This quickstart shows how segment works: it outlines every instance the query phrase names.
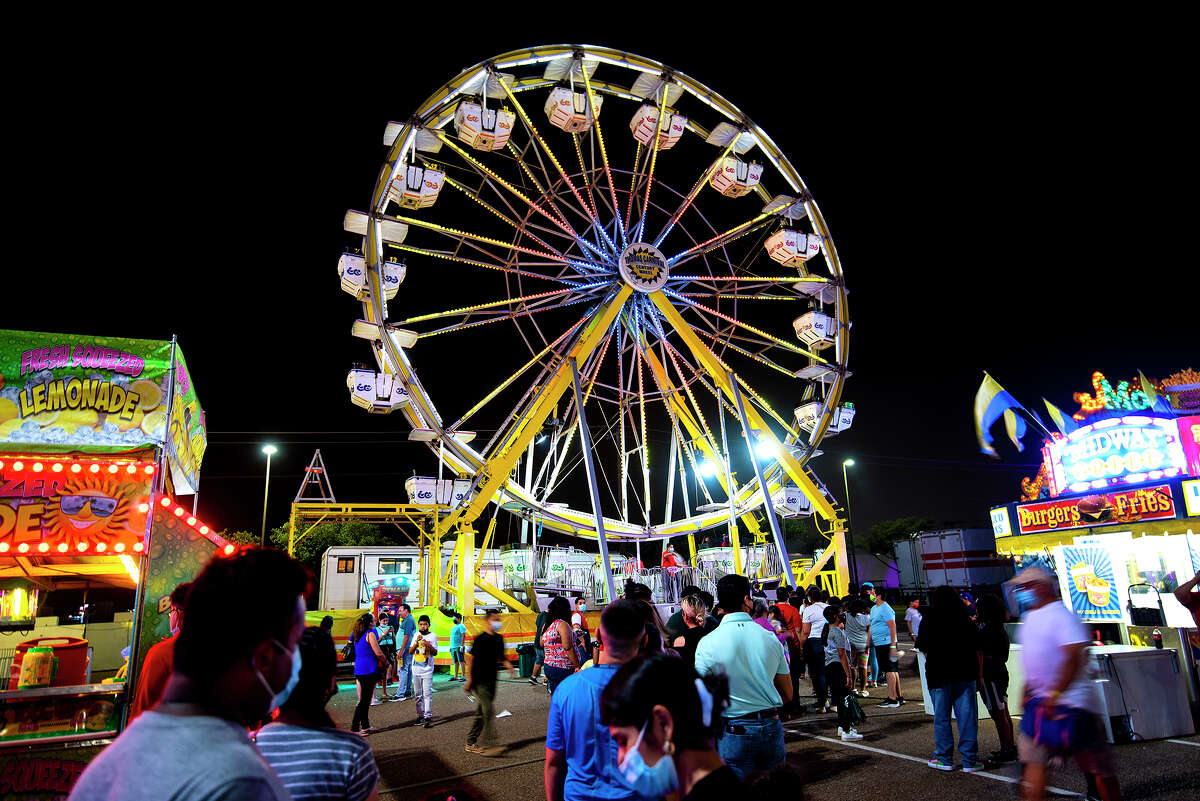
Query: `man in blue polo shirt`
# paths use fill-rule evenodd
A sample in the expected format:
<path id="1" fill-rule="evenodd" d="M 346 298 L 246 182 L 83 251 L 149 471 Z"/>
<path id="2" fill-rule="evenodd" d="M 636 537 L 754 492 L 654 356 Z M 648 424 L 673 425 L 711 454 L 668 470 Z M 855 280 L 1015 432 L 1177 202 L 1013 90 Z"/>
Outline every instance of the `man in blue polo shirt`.
<path id="1" fill-rule="evenodd" d="M 642 797 L 627 787 L 619 777 L 616 745 L 600 716 L 600 696 L 620 665 L 636 656 L 645 639 L 644 618 L 636 603 L 626 600 L 618 600 L 608 605 L 601 614 L 599 664 L 569 676 L 560 683 L 552 695 L 547 727 L 544 781 L 547 801 L 589 801 L 593 799 L 620 801 L 641 801 Z"/>
<path id="2" fill-rule="evenodd" d="M 753 620 L 749 613 L 753 608 L 749 579 L 741 575 L 729 574 L 720 579 L 717 588 L 719 606 L 727 611 L 717 629 L 700 640 L 695 652 L 695 669 L 701 675 L 723 671 L 729 680 L 730 704 L 723 714 L 725 731 L 718 743 L 718 751 L 725 762 L 742 778 L 755 771 L 772 769 L 785 760 L 783 729 L 779 716 L 779 708 L 791 701 L 792 691 L 789 669 L 783 648 L 778 639 Z"/>

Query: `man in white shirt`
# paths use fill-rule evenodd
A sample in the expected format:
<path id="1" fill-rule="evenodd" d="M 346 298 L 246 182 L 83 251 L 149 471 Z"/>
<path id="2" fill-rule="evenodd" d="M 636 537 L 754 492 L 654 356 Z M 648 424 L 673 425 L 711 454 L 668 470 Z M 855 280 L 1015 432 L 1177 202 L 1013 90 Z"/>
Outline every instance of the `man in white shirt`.
<path id="1" fill-rule="evenodd" d="M 783 728 L 778 711 L 791 700 L 791 682 L 786 658 L 777 638 L 755 622 L 748 613 L 753 609 L 749 579 L 737 574 L 727 574 L 717 584 L 717 602 L 725 612 L 717 629 L 700 640 L 695 653 L 695 669 L 700 676 L 723 672 L 729 680 L 730 703 L 723 713 L 724 731 L 717 745 L 721 757 L 741 778 L 758 771 L 768 771 L 783 763 L 785 757 Z"/>
<path id="2" fill-rule="evenodd" d="M 1048 761 L 1062 752 L 1038 740 L 1045 726 L 1066 726 L 1069 731 L 1070 751 L 1084 773 L 1094 777 L 1102 801 L 1120 801 L 1120 792 L 1102 721 L 1098 689 L 1091 675 L 1087 644 L 1090 640 L 1082 623 L 1057 597 L 1054 579 L 1043 570 L 1033 567 L 1024 570 L 1009 582 L 1011 593 L 1021 613 L 1021 623 L 1017 632 L 1017 642 L 1021 644 L 1025 686 L 1023 694 L 1026 706 L 1018 742 L 1018 754 L 1023 767 L 1022 785 L 1025 799 L 1042 799 L 1048 779 Z"/>
<path id="3" fill-rule="evenodd" d="M 290 801 L 291 795 L 249 739 L 246 730 L 264 720 L 285 701 L 300 677 L 299 643 L 304 629 L 305 607 L 303 595 L 310 577 L 304 567 L 281 551 L 249 547 L 234 556 L 215 556 L 194 581 L 187 599 L 185 621 L 176 643 L 172 673 L 159 703 L 132 722 L 119 737 L 88 765 L 69 796 L 72 801 L 147 801 L 203 799 L 207 801 Z"/>
<path id="4" fill-rule="evenodd" d="M 814 584 L 807 589 L 808 602 L 801 614 L 802 625 L 799 637 L 800 645 L 812 684 L 814 694 L 817 699 L 815 711 L 820 712 L 831 711 L 827 696 L 828 691 L 824 668 L 825 660 L 821 637 L 825 624 L 824 611 L 828 604 L 824 602 L 829 596 Z"/>
<path id="5" fill-rule="evenodd" d="M 434 658 L 437 652 L 437 638 L 430 630 L 431 622 L 427 615 L 421 615 L 418 620 L 418 627 L 409 650 L 412 657 L 412 674 L 416 699 L 416 709 L 418 718 L 422 723 L 423 727 L 428 728 L 432 726 L 431 702 L 434 667 Z"/>

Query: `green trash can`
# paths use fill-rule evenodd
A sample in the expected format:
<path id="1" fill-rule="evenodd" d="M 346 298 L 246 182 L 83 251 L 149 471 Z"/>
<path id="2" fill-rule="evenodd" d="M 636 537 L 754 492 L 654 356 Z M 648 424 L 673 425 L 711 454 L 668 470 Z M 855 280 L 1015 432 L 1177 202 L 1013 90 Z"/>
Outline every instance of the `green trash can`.
<path id="1" fill-rule="evenodd" d="M 535 662 L 535 652 L 532 645 L 522 645 L 518 647 L 519 669 L 519 674 L 521 678 L 528 678 L 532 676 Z"/>

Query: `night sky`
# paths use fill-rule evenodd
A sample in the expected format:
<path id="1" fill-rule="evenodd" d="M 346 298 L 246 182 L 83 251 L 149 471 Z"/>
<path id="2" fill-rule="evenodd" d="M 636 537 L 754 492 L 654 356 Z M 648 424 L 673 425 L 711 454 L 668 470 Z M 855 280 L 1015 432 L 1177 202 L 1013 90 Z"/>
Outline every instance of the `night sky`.
<path id="1" fill-rule="evenodd" d="M 510 49 L 578 37 L 659 60 L 720 91 L 767 131 L 803 175 L 834 236 L 850 290 L 852 372 L 844 397 L 859 408 L 852 430 L 826 442 L 813 468 L 841 495 L 840 461 L 852 456 L 851 489 L 856 530 L 879 520 L 912 515 L 985 527 L 989 505 L 1017 498 L 1020 478 L 1036 471 L 1038 441 L 1018 455 L 996 427 L 1000 462 L 979 454 L 971 421 L 972 398 L 985 369 L 1039 414 L 1042 396 L 1073 412 L 1072 392 L 1089 390 L 1093 369 L 1118 380 L 1200 366 L 1195 258 L 1172 237 L 1193 211 L 1191 137 L 1184 150 L 1182 77 L 1168 52 L 1092 36 L 1025 32 L 1007 37 L 866 36 L 845 26 L 807 32 L 801 19 L 753 21 L 762 34 L 748 54 L 742 38 L 722 52 L 712 40 L 546 23 L 492 36 L 447 29 L 431 36 L 395 36 L 365 48 L 356 38 L 244 31 L 155 46 L 112 40 L 67 48 L 72 69 L 40 72 L 13 89 L 9 197 L 21 210 L 9 218 L 2 328 L 165 339 L 177 333 L 208 417 L 209 445 L 201 478 L 200 516 L 216 528 L 258 530 L 263 486 L 262 442 L 276 442 L 268 525 L 282 524 L 314 447 L 323 450 L 339 501 L 402 502 L 404 477 L 437 469 L 425 446 L 409 443 L 404 418 L 369 416 L 350 405 L 344 383 L 350 363 L 370 358 L 366 343 L 348 336 L 358 305 L 338 289 L 335 262 L 349 240 L 340 228 L 345 208 L 365 208 L 385 151 L 380 141 L 387 120 L 403 120 L 432 91 L 465 67 Z M 445 343 L 446 361 L 460 375 L 487 354 L 464 352 Z M 796 29 L 785 48 L 765 42 L 776 24 Z M 429 308 L 454 305 L 450 286 Z"/>

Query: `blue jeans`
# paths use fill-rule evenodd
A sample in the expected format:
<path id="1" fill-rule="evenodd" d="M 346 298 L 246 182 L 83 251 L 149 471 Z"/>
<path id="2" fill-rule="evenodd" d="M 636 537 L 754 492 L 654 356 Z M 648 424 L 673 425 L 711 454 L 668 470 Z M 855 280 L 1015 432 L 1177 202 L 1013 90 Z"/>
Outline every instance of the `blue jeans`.
<path id="1" fill-rule="evenodd" d="M 885 680 L 883 674 L 880 670 L 878 662 L 876 658 L 874 646 L 868 649 L 868 670 L 867 675 L 869 680 L 876 683 L 881 683 Z"/>
<path id="2" fill-rule="evenodd" d="M 397 669 L 398 681 L 396 695 L 405 697 L 414 695 L 412 668 L 413 655 L 406 652 L 402 656 L 397 654 Z"/>
<path id="3" fill-rule="evenodd" d="M 934 758 L 950 763 L 953 762 L 954 740 L 951 722 L 951 708 L 957 721 L 959 739 L 958 748 L 964 766 L 977 764 L 977 730 L 978 726 L 976 697 L 977 685 L 975 681 L 955 682 L 941 688 L 929 688 L 934 709 L 935 743 Z"/>
<path id="4" fill-rule="evenodd" d="M 574 673 L 573 668 L 562 668 L 549 665 L 544 665 L 544 671 L 547 678 L 547 686 L 551 694 L 563 680 Z"/>
<path id="5" fill-rule="evenodd" d="M 724 731 L 718 741 L 718 751 L 723 760 L 741 779 L 757 771 L 771 770 L 785 761 L 785 753 L 782 723 L 778 718 L 754 719 L 725 720 Z"/>

